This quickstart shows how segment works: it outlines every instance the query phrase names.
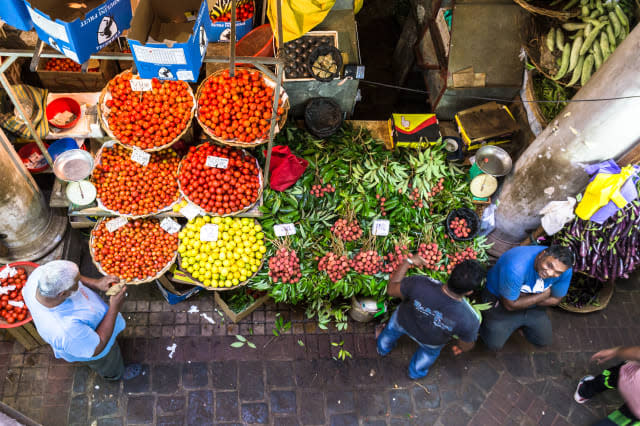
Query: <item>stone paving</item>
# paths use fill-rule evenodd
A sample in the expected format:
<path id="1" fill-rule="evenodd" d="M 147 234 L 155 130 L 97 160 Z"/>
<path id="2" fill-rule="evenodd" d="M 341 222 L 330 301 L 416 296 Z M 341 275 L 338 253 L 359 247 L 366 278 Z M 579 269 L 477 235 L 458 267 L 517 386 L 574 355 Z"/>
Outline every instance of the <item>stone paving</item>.
<path id="1" fill-rule="evenodd" d="M 201 294 L 175 306 L 167 305 L 153 286 L 133 290 L 124 308 L 128 326 L 120 340 L 125 360 L 143 363 L 143 374 L 132 381 L 111 383 L 98 378 L 86 367 L 72 365 L 53 358 L 49 346 L 28 352 L 4 335 L 0 344 L 1 400 L 45 425 L 111 425 L 134 424 L 180 425 L 235 424 L 307 425 L 588 425 L 622 403 L 614 391 L 581 407 L 572 398 L 577 379 L 600 369 L 588 360 L 597 349 L 623 344 L 640 344 L 640 324 L 635 321 L 640 303 L 640 282 L 637 278 L 619 284 L 607 310 L 582 316 L 555 309 L 550 310 L 556 334 L 553 346 L 541 349 L 529 345 L 518 334 L 512 337 L 502 352 L 492 353 L 480 344 L 471 352 L 455 358 L 447 347 L 426 378 L 417 382 L 410 380 L 405 371 L 416 344 L 406 339 L 385 359 L 376 355 L 372 324 L 351 324 L 346 332 L 318 330 L 314 322 L 304 320 L 302 312 L 274 304 L 264 306 L 238 325 L 225 320 L 216 311 L 211 294 Z M 271 334 L 277 313 L 294 326 L 278 338 Z M 258 349 L 230 347 L 237 333 L 247 337 Z M 343 362 L 333 359 L 338 349 L 330 343 L 340 343 L 354 357 Z M 176 343 L 172 359 L 167 348 Z M 201 312 L 187 313 L 193 305 Z M 212 325 L 202 314 L 216 321 Z"/>

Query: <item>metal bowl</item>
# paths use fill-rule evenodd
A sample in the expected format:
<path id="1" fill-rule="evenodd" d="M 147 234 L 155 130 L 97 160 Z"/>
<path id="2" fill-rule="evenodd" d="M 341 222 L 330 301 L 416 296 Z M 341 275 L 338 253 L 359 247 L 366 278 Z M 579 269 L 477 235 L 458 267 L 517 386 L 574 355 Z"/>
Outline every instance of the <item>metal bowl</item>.
<path id="1" fill-rule="evenodd" d="M 502 148 L 492 145 L 485 145 L 478 150 L 475 156 L 477 166 L 484 172 L 493 176 L 503 176 L 508 174 L 512 168 L 512 160 L 508 153 Z"/>
<path id="2" fill-rule="evenodd" d="M 87 178 L 92 172 L 94 165 L 94 161 L 92 155 L 87 151 L 79 149 L 73 149 L 62 153 L 55 159 L 53 166 L 53 171 L 56 177 L 67 182 L 79 181 Z"/>

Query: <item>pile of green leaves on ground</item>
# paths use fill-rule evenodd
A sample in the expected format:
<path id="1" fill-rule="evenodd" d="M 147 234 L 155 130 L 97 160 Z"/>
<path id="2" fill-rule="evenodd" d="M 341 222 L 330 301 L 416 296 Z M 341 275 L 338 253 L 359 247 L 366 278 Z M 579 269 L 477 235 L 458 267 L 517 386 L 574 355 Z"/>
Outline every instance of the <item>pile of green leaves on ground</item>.
<path id="1" fill-rule="evenodd" d="M 538 104 L 542 114 L 548 123 L 552 121 L 566 106 L 568 102 L 575 94 L 577 90 L 573 88 L 563 86 L 556 82 L 537 73 L 533 78 L 533 86 L 537 100 L 546 101 L 554 101 L 552 102 L 542 102 Z"/>
<path id="2" fill-rule="evenodd" d="M 446 161 L 446 154 L 440 147 L 423 150 L 406 149 L 390 152 L 378 141 L 374 140 L 366 130 L 345 126 L 333 136 L 324 140 L 318 140 L 304 130 L 288 127 L 282 130 L 275 141 L 277 145 L 288 145 L 295 154 L 309 161 L 308 169 L 295 185 L 283 192 L 265 190 L 261 222 L 267 239 L 274 240 L 273 225 L 284 223 L 295 223 L 297 234 L 289 237 L 291 249 L 296 250 L 301 261 L 302 279 L 294 284 L 271 282 L 266 266 L 252 281 L 252 288 L 268 290 L 274 301 L 295 304 L 306 304 L 308 318 L 317 316 L 321 326 L 333 319 L 344 327 L 351 296 L 357 295 L 385 300 L 388 275 L 380 273 L 375 276 L 361 275 L 352 270 L 342 279 L 333 283 L 325 272 L 318 271 L 317 258 L 332 250 L 331 225 L 350 210 L 354 210 L 364 234 L 360 240 L 344 243 L 345 251 L 351 257 L 363 248 L 363 243 L 369 236 L 373 219 L 390 219 L 390 234 L 385 237 L 376 237 L 371 246 L 382 256 L 392 251 L 396 244 L 405 244 L 414 253 L 420 243 L 437 242 L 444 254 L 441 264 L 446 266 L 447 256 L 472 245 L 481 260 L 486 260 L 486 238 L 480 238 L 467 242 L 455 242 L 447 238 L 444 222 L 448 212 L 455 208 L 472 206 L 465 171 Z M 310 193 L 311 185 L 331 183 L 337 190 L 318 199 Z M 408 198 L 410 186 L 418 189 L 425 203 L 423 208 L 413 208 L 414 202 Z M 440 178 L 444 178 L 444 189 L 432 198 L 427 195 Z M 416 271 L 446 282 L 447 272 Z M 377 196 L 385 197 L 386 216 L 382 217 Z M 275 252 L 274 244 L 268 244 L 268 258 Z"/>

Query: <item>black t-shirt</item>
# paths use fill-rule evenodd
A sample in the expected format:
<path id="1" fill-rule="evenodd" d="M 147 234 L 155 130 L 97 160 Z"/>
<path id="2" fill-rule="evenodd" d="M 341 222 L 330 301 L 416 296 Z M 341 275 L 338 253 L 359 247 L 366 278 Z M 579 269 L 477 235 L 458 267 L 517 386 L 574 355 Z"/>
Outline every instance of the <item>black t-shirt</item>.
<path id="1" fill-rule="evenodd" d="M 436 346 L 446 344 L 454 334 L 461 340 L 467 342 L 472 342 L 476 340 L 480 323 L 480 319 L 468 302 L 454 300 L 443 292 L 441 283 L 426 276 L 417 275 L 404 278 L 401 283 L 401 292 L 404 298 L 398 309 L 398 320 L 401 326 L 413 337 L 423 344 Z"/>

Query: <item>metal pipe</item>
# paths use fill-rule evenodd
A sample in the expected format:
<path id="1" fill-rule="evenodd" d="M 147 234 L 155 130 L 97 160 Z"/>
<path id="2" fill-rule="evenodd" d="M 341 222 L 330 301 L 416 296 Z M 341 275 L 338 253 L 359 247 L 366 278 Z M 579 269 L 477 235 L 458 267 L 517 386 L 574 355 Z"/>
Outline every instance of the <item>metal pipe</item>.
<path id="1" fill-rule="evenodd" d="M 236 57 L 234 61 L 238 62 L 256 64 L 266 64 L 273 65 L 282 63 L 281 59 L 273 57 Z M 133 56 L 129 53 L 113 52 L 101 52 L 101 53 L 90 56 L 90 59 L 107 60 L 133 60 Z M 0 57 L 27 57 L 32 58 L 34 54 L 34 50 L 30 50 L 18 49 L 14 50 L 4 49 L 0 49 Z M 230 58 L 226 56 L 219 56 L 205 56 L 203 62 L 208 63 L 226 63 L 230 61 Z M 42 58 L 67 58 L 63 54 L 56 52 L 44 52 L 39 56 Z"/>
<path id="2" fill-rule="evenodd" d="M 235 60 L 236 26 L 236 0 L 231 0 L 231 29 L 230 50 L 229 65 L 230 71 L 230 75 L 232 78 L 235 74 Z"/>
<path id="3" fill-rule="evenodd" d="M 37 133 L 32 124 L 30 118 L 28 118 L 16 94 L 4 73 L 0 73 L 0 82 L 18 111 L 20 116 L 27 126 L 30 133 L 41 151 L 49 166 L 53 168 L 53 161 L 48 152 L 46 147 Z"/>
<path id="4" fill-rule="evenodd" d="M 557 200 L 562 201 L 581 192 L 590 178 L 584 171 L 583 166 L 619 157 L 640 142 L 640 121 L 637 116 L 640 109 L 640 97 L 592 102 L 577 102 L 569 103 L 523 153 L 515 164 L 513 173 L 505 181 L 497 200 L 496 221 L 497 234 L 510 237 L 514 241 L 521 241 L 526 235 L 527 230 L 536 229 L 540 224 L 540 211 L 548 202 Z M 637 73 L 640 68 L 640 56 L 637 51 L 640 44 L 640 27 L 636 27 L 618 47 L 584 87 L 575 95 L 574 99 L 609 99 L 640 95 L 640 80 Z"/>
<path id="5" fill-rule="evenodd" d="M 282 66 L 276 66 L 276 85 L 274 93 L 273 110 L 270 127 L 266 160 L 265 165 L 265 179 L 264 183 L 265 187 L 269 185 L 270 165 L 273 145 L 273 141 L 275 134 L 275 127 L 277 124 L 278 118 L 277 113 L 280 97 L 280 93 L 282 78 L 284 67 Z M 275 0 L 277 6 L 278 36 L 281 43 L 282 40 L 282 29 L 281 0 Z"/>

